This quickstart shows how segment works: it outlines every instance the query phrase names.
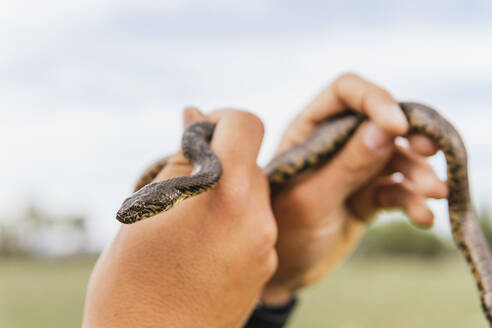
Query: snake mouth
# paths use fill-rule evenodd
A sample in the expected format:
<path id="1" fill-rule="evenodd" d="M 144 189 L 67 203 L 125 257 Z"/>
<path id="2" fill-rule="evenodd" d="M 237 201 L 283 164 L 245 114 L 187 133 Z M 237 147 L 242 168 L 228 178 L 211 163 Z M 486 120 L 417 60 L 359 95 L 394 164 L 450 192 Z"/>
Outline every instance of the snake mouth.
<path id="1" fill-rule="evenodd" d="M 137 213 L 129 213 L 128 211 L 124 211 L 120 210 L 117 213 L 116 218 L 118 221 L 124 224 L 130 224 L 138 221 L 142 219 L 140 216 L 135 214 Z"/>
<path id="2" fill-rule="evenodd" d="M 120 222 L 124 224 L 129 224 L 134 223 L 153 216 L 158 214 L 150 211 L 138 211 L 140 212 L 132 211 L 123 211 L 119 210 L 116 216 L 116 219 Z"/>
<path id="3" fill-rule="evenodd" d="M 130 224 L 149 218 L 167 210 L 175 205 L 171 202 L 166 201 L 164 202 L 135 202 L 131 197 L 126 200 L 118 211 L 116 215 L 116 219 L 120 222 L 124 224 Z"/>

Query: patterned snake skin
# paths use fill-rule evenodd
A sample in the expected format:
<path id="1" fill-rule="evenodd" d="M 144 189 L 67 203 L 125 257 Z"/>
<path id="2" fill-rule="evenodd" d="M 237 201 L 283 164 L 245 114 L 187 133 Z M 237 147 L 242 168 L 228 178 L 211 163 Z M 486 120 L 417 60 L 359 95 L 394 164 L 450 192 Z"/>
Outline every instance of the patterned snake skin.
<path id="1" fill-rule="evenodd" d="M 399 103 L 410 124 L 410 133 L 421 133 L 431 138 L 446 155 L 449 192 L 448 201 L 449 214 L 452 233 L 455 243 L 465 258 L 474 276 L 479 292 L 484 313 L 492 328 L 492 257 L 474 212 L 469 189 L 466 150 L 462 140 L 454 127 L 432 108 L 416 103 Z M 117 219 L 123 223 L 132 223 L 170 209 L 188 197 L 199 194 L 213 187 L 221 177 L 222 168 L 219 160 L 208 145 L 214 130 L 214 124 L 207 122 L 199 122 L 189 126 L 183 135 L 182 144 L 183 153 L 195 167 L 195 173 L 190 176 L 174 178 L 161 182 L 151 182 L 166 163 L 166 159 L 157 162 L 141 176 L 132 196 L 125 200 L 117 214 Z M 338 152 L 365 118 L 361 115 L 351 112 L 347 112 L 331 118 L 322 123 L 307 140 L 273 159 L 264 170 L 269 180 L 271 189 L 273 193 L 302 172 L 326 162 Z"/>

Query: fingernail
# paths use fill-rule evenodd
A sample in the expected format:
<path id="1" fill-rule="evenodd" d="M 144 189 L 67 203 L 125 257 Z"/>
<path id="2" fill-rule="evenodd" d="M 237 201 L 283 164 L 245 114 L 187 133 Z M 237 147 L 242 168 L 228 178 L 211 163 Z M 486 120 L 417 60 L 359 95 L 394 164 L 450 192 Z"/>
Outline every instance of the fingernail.
<path id="1" fill-rule="evenodd" d="M 201 117 L 200 113 L 197 108 L 189 106 L 190 107 L 186 107 L 183 111 L 183 127 L 185 127 L 192 123 L 196 121 Z"/>
<path id="2" fill-rule="evenodd" d="M 389 106 L 388 112 L 391 117 L 388 117 L 391 121 L 398 129 L 398 131 L 400 131 L 403 133 L 407 131 L 408 127 L 408 121 L 400 106 L 397 104 L 393 104 Z"/>
<path id="3" fill-rule="evenodd" d="M 377 126 L 375 123 L 369 122 L 367 125 L 363 135 L 363 141 L 368 148 L 374 150 L 378 150 L 388 145 L 391 141 L 391 137 Z"/>

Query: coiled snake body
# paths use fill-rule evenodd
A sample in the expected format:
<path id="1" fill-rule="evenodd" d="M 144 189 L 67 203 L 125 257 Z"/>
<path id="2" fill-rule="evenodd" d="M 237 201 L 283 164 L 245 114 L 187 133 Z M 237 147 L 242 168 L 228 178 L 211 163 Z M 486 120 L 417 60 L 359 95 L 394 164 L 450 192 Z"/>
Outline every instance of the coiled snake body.
<path id="1" fill-rule="evenodd" d="M 477 284 L 484 313 L 492 328 L 492 257 L 474 212 L 469 189 L 466 149 L 461 138 L 453 126 L 432 108 L 416 103 L 399 103 L 410 124 L 410 133 L 420 133 L 430 137 L 445 154 L 449 190 L 448 201 L 449 215 L 452 232 L 455 243 L 468 263 Z M 221 163 L 208 145 L 214 130 L 214 124 L 207 122 L 198 122 L 189 126 L 183 135 L 182 142 L 182 153 L 194 164 L 196 172 L 190 176 L 175 178 L 160 182 L 151 182 L 166 163 L 165 159 L 156 163 L 145 172 L 138 182 L 133 195 L 125 200 L 117 214 L 117 219 L 123 223 L 132 223 L 170 209 L 185 199 L 211 189 L 219 180 L 222 173 Z M 331 118 L 322 123 L 305 142 L 279 155 L 268 164 L 264 171 L 268 178 L 273 193 L 302 172 L 327 161 L 338 152 L 365 118 L 361 115 L 353 112 L 347 112 Z"/>

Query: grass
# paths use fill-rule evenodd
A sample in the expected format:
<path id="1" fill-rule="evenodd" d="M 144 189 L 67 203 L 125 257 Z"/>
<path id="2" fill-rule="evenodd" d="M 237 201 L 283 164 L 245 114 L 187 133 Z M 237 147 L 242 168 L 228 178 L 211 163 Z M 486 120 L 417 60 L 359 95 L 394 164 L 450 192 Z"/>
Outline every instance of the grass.
<path id="1" fill-rule="evenodd" d="M 363 327 L 445 327 L 449 328 L 462 327 L 486 328 L 487 324 L 480 310 L 476 287 L 462 258 L 449 258 L 442 260 L 427 260 L 408 258 L 390 258 L 382 259 L 373 258 L 351 260 L 318 285 L 304 292 L 301 296 L 300 305 L 292 319 L 289 328 L 316 327 L 354 328 Z M 86 284 L 95 259 L 90 258 L 59 261 L 44 261 L 29 259 L 0 259 L 0 327 L 10 328 L 25 327 L 80 327 Z"/>
<path id="2" fill-rule="evenodd" d="M 51 261 L 19 258 L 15 259 L 0 259 L 0 327 L 10 328 L 25 327 L 80 327 L 86 287 L 91 269 L 95 262 L 94 258 L 73 259 L 60 261 Z"/>
<path id="3" fill-rule="evenodd" d="M 388 258 L 384 259 L 360 260 L 351 261 L 331 275 L 319 285 L 301 294 L 302 301 L 288 328 L 315 327 L 355 328 L 364 327 L 397 327 L 401 328 L 412 327 L 465 327 L 484 328 L 488 327 L 480 308 L 478 294 L 470 272 L 462 259 L 455 258 L 440 260 L 427 260 L 407 258 Z"/>

